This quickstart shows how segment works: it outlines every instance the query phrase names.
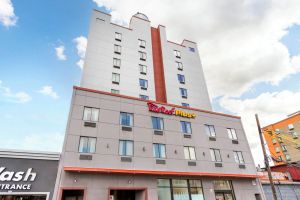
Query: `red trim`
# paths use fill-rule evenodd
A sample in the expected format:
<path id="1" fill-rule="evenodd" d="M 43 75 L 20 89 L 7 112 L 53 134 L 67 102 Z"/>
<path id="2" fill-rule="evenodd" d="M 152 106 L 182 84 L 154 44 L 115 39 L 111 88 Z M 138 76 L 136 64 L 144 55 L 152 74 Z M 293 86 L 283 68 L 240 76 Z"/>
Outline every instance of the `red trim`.
<path id="1" fill-rule="evenodd" d="M 210 111 L 194 108 L 190 107 L 186 107 L 178 105 L 172 104 L 167 103 L 158 101 L 149 101 L 140 99 L 140 98 L 128 96 L 127 95 L 115 94 L 108 92 L 101 91 L 97 90 L 90 89 L 76 86 L 73 86 L 73 89 L 78 90 L 84 91 L 101 94 L 107 95 L 124 98 L 140 101 L 148 102 L 152 102 L 163 105 L 179 108 L 188 110 L 192 110 L 200 112 L 212 114 L 229 117 L 238 119 L 242 118 L 240 116 L 236 116 L 227 114 Z"/>
<path id="2" fill-rule="evenodd" d="M 152 50 L 153 59 L 154 75 L 156 100 L 162 102 L 166 103 L 167 101 L 166 89 L 165 82 L 164 70 L 161 45 L 160 33 L 160 29 L 151 27 Z"/>
<path id="3" fill-rule="evenodd" d="M 62 196 L 63 190 L 83 190 L 84 194 L 84 196 L 83 200 L 86 200 L 86 188 L 78 187 L 60 187 L 59 192 L 58 198 L 59 196 L 58 200 L 62 200 Z"/>
<path id="4" fill-rule="evenodd" d="M 108 190 L 108 200 L 110 200 L 110 191 L 113 190 L 130 190 L 141 191 L 145 191 L 145 200 L 148 200 L 148 190 L 147 188 L 139 187 L 109 187 Z"/>
<path id="5" fill-rule="evenodd" d="M 122 169 L 102 168 L 93 168 L 73 167 L 64 167 L 64 171 L 71 172 L 80 172 L 101 173 L 108 173 L 123 174 L 127 174 L 148 175 L 163 175 L 184 176 L 196 176 L 217 177 L 229 177 L 250 178 L 257 178 L 261 177 L 260 175 L 256 174 L 244 174 L 216 173 L 195 172 L 191 172 L 173 171 L 164 171 L 144 170 L 140 170 Z"/>

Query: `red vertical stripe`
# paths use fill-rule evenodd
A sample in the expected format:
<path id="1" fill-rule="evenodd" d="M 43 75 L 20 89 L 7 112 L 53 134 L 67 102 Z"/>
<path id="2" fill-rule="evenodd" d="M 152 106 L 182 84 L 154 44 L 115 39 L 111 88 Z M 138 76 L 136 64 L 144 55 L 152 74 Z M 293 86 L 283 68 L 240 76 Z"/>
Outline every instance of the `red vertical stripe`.
<path id="1" fill-rule="evenodd" d="M 154 73 L 155 89 L 156 97 L 156 101 L 167 103 L 166 89 L 165 82 L 164 69 L 162 57 L 161 41 L 160 36 L 160 32 L 159 28 L 153 28 L 152 26 L 151 30 L 152 44 L 152 49 Z"/>

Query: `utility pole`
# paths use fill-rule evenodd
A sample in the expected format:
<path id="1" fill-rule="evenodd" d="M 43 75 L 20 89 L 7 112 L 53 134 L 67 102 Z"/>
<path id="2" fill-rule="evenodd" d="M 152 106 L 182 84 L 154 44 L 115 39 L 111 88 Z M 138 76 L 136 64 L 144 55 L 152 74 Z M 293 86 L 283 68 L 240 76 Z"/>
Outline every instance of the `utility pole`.
<path id="1" fill-rule="evenodd" d="M 277 196 L 275 188 L 273 181 L 271 172 L 268 159 L 266 152 L 265 145 L 264 147 L 264 142 L 261 129 L 260 124 L 258 117 L 258 116 L 256 113 L 255 116 L 256 120 L 259 133 L 261 144 L 264 156 L 264 160 L 265 164 L 267 170 L 270 183 L 272 191 L 273 197 L 274 200 L 277 200 Z"/>

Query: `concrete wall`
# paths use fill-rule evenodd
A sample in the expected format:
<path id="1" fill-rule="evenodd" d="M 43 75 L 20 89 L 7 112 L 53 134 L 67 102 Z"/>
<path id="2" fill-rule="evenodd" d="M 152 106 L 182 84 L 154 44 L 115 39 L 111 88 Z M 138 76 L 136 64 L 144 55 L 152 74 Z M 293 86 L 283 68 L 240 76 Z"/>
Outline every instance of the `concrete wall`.
<path id="1" fill-rule="evenodd" d="M 73 167 L 101 168 L 148 170 L 190 172 L 215 173 L 217 177 L 229 174 L 256 174 L 256 170 L 254 164 L 245 134 L 242 127 L 241 120 L 233 117 L 185 109 L 180 109 L 188 112 L 192 112 L 198 116 L 194 119 L 190 119 L 172 115 L 159 114 L 148 111 L 147 102 L 139 100 L 136 100 L 75 89 L 73 95 L 70 113 L 60 165 L 59 177 L 57 181 L 56 194 L 60 187 L 75 186 L 80 186 L 79 182 L 74 183 L 74 177 L 78 177 L 78 173 L 65 173 L 62 168 L 66 166 Z M 92 160 L 80 160 L 78 150 L 79 140 L 80 136 L 88 136 L 97 137 L 96 152 L 92 154 Z M 82 119 L 84 106 L 100 108 L 100 112 L 99 121 L 96 128 L 85 127 Z M 134 141 L 134 155 L 131 162 L 122 162 L 118 153 L 119 143 L 119 139 L 126 139 Z M 161 143 L 166 144 L 166 164 L 156 164 L 156 160 L 153 156 L 152 147 L 153 143 Z M 120 112 L 128 112 L 134 114 L 134 123 L 132 132 L 122 131 L 119 122 Z M 164 135 L 154 135 L 151 120 L 151 116 L 158 116 L 164 118 Z M 196 166 L 188 166 L 188 161 L 184 157 L 183 146 L 194 146 L 196 150 Z M 209 148 L 216 148 L 221 149 L 223 167 L 215 167 L 215 163 L 211 159 Z M 237 196 L 242 196 L 243 192 L 239 188 L 246 187 L 250 192 L 259 191 L 258 186 L 251 186 L 251 180 L 247 180 L 249 181 L 243 186 L 243 181 L 234 183 L 235 190 Z M 180 125 L 180 120 L 185 121 L 190 121 L 192 125 L 192 138 L 184 138 Z M 210 124 L 215 126 L 216 132 L 216 141 L 210 141 L 208 137 L 205 133 L 204 124 Z M 242 151 L 246 167 L 245 169 L 241 169 L 235 161 L 233 154 L 233 150 Z M 239 144 L 233 144 L 227 134 L 227 128 L 236 128 L 238 139 Z M 93 183 L 89 177 L 91 175 L 80 175 L 84 180 L 85 187 L 89 188 L 89 184 L 93 188 L 98 187 L 97 192 L 104 192 L 99 190 L 99 183 Z M 155 182 L 156 177 L 150 177 L 146 180 L 141 179 L 141 182 L 145 181 L 143 184 L 138 183 L 137 185 L 150 188 L 149 195 L 152 196 L 151 189 L 153 183 L 149 183 L 149 179 Z M 106 185 L 106 190 L 109 185 L 113 186 L 117 183 L 107 180 L 116 175 L 110 175 L 107 179 L 99 178 L 101 179 L 93 178 L 94 181 L 103 181 L 102 185 Z M 153 189 L 153 199 L 157 198 L 156 189 Z M 103 175 L 93 175 L 94 177 Z M 97 191 L 91 191 L 92 194 Z"/>

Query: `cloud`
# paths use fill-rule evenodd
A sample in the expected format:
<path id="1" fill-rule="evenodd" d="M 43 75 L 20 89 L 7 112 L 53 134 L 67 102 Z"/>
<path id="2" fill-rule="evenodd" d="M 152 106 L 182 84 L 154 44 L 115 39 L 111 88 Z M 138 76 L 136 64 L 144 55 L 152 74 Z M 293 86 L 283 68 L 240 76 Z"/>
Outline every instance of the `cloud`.
<path id="1" fill-rule="evenodd" d="M 56 55 L 59 61 L 60 60 L 66 60 L 66 55 L 64 54 L 65 48 L 63 45 L 61 45 L 55 48 Z"/>
<path id="2" fill-rule="evenodd" d="M 168 0 L 164 1 L 156 0 L 151 1 L 143 0 L 93 0 L 99 7 L 104 6 L 106 9 L 111 10 L 112 20 L 117 23 L 121 24 L 128 23 L 132 15 L 138 11 L 146 14 L 151 21 L 152 26 L 162 24 L 166 25 L 168 38 L 179 43 L 185 38 L 197 42 L 210 94 L 212 97 L 216 97 L 226 95 L 239 96 L 259 82 L 264 82 L 272 84 L 277 84 L 289 75 L 300 72 L 299 61 L 297 65 L 293 64 L 294 57 L 290 57 L 288 50 L 281 42 L 282 37 L 288 33 L 287 29 L 296 24 L 300 24 L 300 0 L 246 0 L 242 1 L 230 0 L 225 1 L 213 0 L 204 0 L 198 1 L 188 0 L 183 3 L 179 0 L 172 1 Z M 164 13 L 162 16 L 156 13 Z"/>
<path id="3" fill-rule="evenodd" d="M 300 100 L 300 91 L 294 92 L 283 90 L 285 91 L 271 93 L 267 92 L 261 94 L 255 98 L 247 99 L 243 100 L 235 98 L 229 97 L 223 97 L 220 101 L 220 105 L 227 110 L 238 115 L 242 117 L 242 120 L 249 143 L 253 154 L 255 158 L 256 163 L 263 163 L 263 158 L 259 138 L 258 131 L 255 119 L 255 114 L 257 113 L 259 117 L 261 126 L 263 127 L 276 122 L 283 119 L 287 117 L 287 115 L 295 112 L 300 109 L 299 98 Z"/>
<path id="4" fill-rule="evenodd" d="M 55 91 L 54 92 L 52 86 L 45 86 L 43 87 L 42 88 L 42 89 L 38 91 L 40 93 L 46 96 L 48 96 L 54 99 L 58 99 L 59 97 Z"/>
<path id="5" fill-rule="evenodd" d="M 80 36 L 78 37 L 73 40 L 76 44 L 77 53 L 80 58 L 80 60 L 76 63 L 82 70 L 83 68 L 85 55 L 86 51 L 87 43 L 87 38 L 83 36 Z"/>
<path id="6" fill-rule="evenodd" d="M 27 134 L 23 137 L 14 138 L 10 137 L 6 138 L 0 140 L 0 144 L 1 148 L 6 148 L 10 149 L 14 146 L 16 149 L 29 150 L 40 151 L 61 152 L 64 135 L 64 134 L 57 132 L 53 132 L 55 133 L 43 133 Z M 50 142 L 44 142 L 46 141 L 52 141 Z"/>
<path id="7" fill-rule="evenodd" d="M 4 101 L 14 103 L 26 103 L 32 100 L 32 97 L 30 95 L 25 92 L 12 92 L 10 88 L 3 85 L 1 79 L 0 82 L 0 96 L 3 98 L 0 98 Z"/>
<path id="8" fill-rule="evenodd" d="M 15 16 L 14 12 L 14 8 L 12 3 L 11 0 L 0 0 L 0 23 L 7 27 L 16 25 L 17 19 L 19 19 Z"/>

